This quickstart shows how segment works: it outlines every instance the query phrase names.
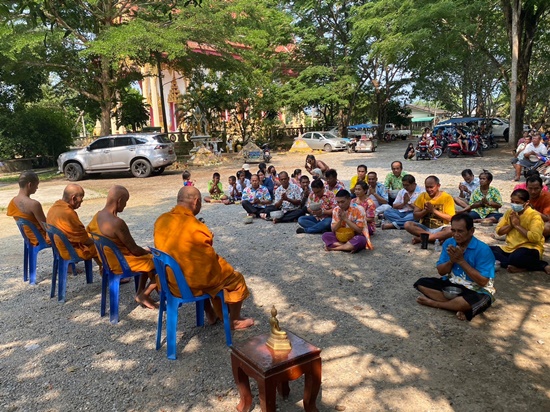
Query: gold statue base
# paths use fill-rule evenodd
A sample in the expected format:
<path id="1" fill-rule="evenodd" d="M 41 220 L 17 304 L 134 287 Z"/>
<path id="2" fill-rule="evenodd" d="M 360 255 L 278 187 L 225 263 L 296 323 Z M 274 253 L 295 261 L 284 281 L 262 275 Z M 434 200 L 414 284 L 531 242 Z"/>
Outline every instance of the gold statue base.
<path id="1" fill-rule="evenodd" d="M 284 336 L 276 335 L 271 334 L 266 343 L 266 345 L 270 348 L 275 351 L 290 351 L 291 349 L 291 345 L 286 334 Z"/>

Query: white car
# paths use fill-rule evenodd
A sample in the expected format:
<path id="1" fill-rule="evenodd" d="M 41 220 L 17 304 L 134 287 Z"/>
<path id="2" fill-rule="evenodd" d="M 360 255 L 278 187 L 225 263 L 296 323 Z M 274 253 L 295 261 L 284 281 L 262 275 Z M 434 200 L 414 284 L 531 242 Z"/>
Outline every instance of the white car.
<path id="1" fill-rule="evenodd" d="M 60 154 L 57 160 L 59 173 L 64 173 L 68 180 L 75 181 L 81 180 L 87 174 L 110 172 L 130 171 L 136 177 L 147 177 L 151 175 L 159 175 L 170 165 L 177 160 L 173 144 L 165 135 L 156 133 L 131 134 L 107 136 L 97 139 L 88 146 Z"/>
<path id="2" fill-rule="evenodd" d="M 311 132 L 307 132 L 302 134 L 299 138 L 306 142 L 311 149 L 316 150 L 324 150 L 328 152 L 332 151 L 347 150 L 347 142 L 340 138 L 329 132 L 323 131 L 313 131 Z"/>
<path id="3" fill-rule="evenodd" d="M 492 128 L 492 132 L 495 137 L 503 137 L 505 141 L 509 141 L 509 122 L 506 120 L 498 118 L 491 118 L 490 120 L 490 124 Z"/>

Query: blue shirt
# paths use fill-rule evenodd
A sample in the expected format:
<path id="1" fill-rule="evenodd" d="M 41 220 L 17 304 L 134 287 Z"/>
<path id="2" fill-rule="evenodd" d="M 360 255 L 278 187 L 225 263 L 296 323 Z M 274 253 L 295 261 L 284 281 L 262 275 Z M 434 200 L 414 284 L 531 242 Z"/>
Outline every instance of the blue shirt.
<path id="1" fill-rule="evenodd" d="M 464 252 L 464 257 L 467 263 L 478 271 L 484 277 L 489 279 L 488 284 L 482 287 L 473 281 L 457 263 L 453 264 L 451 272 L 449 275 L 443 277 L 443 279 L 447 279 L 453 283 L 462 285 L 476 292 L 489 294 L 494 301 L 495 290 L 493 286 L 495 275 L 495 258 L 493 253 L 489 246 L 475 237 L 472 238 Z M 455 238 L 450 238 L 443 243 L 441 254 L 437 264 L 438 265 L 449 262 L 450 258 L 447 252 L 447 246 L 457 246 Z"/>

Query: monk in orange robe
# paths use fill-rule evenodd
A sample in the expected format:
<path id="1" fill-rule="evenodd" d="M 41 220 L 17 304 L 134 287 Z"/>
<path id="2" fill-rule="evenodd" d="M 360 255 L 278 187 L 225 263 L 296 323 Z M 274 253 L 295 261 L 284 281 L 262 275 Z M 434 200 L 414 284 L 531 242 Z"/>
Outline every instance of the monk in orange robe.
<path id="1" fill-rule="evenodd" d="M 40 222 L 45 222 L 46 218 L 41 204 L 37 200 L 31 199 L 31 195 L 36 193 L 39 183 L 39 177 L 34 171 L 25 171 L 19 176 L 18 183 L 20 188 L 18 195 L 11 200 L 7 209 L 7 215 L 12 217 L 16 220 L 22 218 L 27 220 L 34 224 L 43 236 L 49 245 L 50 242 Z M 39 244 L 38 240 L 30 228 L 25 227 L 24 230 L 31 244 L 35 246 Z"/>
<path id="2" fill-rule="evenodd" d="M 64 190 L 62 199 L 55 202 L 49 210 L 46 218 L 46 222 L 56 227 L 64 233 L 80 258 L 87 260 L 94 258 L 99 265 L 97 251 L 92 240 L 78 216 L 75 210 L 81 206 L 84 196 L 84 190 L 80 185 L 74 184 L 68 184 Z M 70 259 L 70 256 L 62 241 L 56 237 L 56 246 L 62 258 L 66 260 Z"/>
<path id="3" fill-rule="evenodd" d="M 158 307 L 157 303 L 153 301 L 150 297 L 151 292 L 156 289 L 155 276 L 155 269 L 151 253 L 149 249 L 138 246 L 131 235 L 128 227 L 124 220 L 118 217 L 118 213 L 122 213 L 126 206 L 130 196 L 128 190 L 122 186 L 113 186 L 108 193 L 105 208 L 95 214 L 92 220 L 86 228 L 88 232 L 102 235 L 113 241 L 124 256 L 130 268 L 134 272 L 142 272 L 135 300 L 146 307 L 152 309 Z M 122 274 L 122 269 L 116 256 L 109 248 L 105 248 L 105 256 L 112 271 L 116 274 Z M 148 286 L 147 279 L 152 279 Z"/>
<path id="4" fill-rule="evenodd" d="M 154 235 L 155 247 L 171 255 L 179 264 L 193 295 L 198 296 L 206 293 L 213 297 L 220 291 L 224 290 L 224 298 L 229 308 L 232 329 L 243 329 L 254 325 L 253 319 L 240 317 L 242 304 L 249 294 L 243 275 L 235 270 L 226 260 L 217 255 L 213 247 L 213 236 L 207 226 L 195 217 L 201 211 L 201 195 L 198 189 L 188 186 L 180 189 L 177 199 L 177 204 L 171 211 L 160 216 L 157 220 L 154 227 Z M 211 325 L 222 318 L 219 299 L 214 299 L 214 309 L 207 300 L 204 309 Z M 169 274 L 168 281 L 170 291 L 177 296 L 181 296 L 174 276 Z"/>

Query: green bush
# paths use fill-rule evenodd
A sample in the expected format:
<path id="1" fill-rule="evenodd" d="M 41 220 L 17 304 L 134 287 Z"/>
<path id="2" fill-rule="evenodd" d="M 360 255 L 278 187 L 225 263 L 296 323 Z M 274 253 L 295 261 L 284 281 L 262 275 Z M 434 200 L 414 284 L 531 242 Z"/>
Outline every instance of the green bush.
<path id="1" fill-rule="evenodd" d="M 67 150 L 72 143 L 72 122 L 67 115 L 61 108 L 40 104 L 34 104 L 16 108 L 11 114 L 3 113 L 3 126 L 0 132 L 0 158 L 11 159 L 18 157 L 29 158 L 41 156 L 48 156 L 55 159 L 60 153 Z"/>

